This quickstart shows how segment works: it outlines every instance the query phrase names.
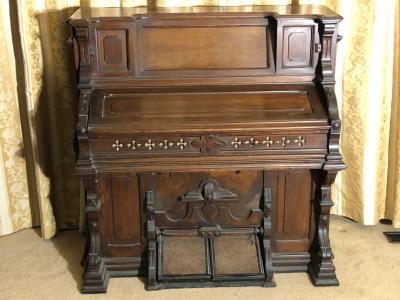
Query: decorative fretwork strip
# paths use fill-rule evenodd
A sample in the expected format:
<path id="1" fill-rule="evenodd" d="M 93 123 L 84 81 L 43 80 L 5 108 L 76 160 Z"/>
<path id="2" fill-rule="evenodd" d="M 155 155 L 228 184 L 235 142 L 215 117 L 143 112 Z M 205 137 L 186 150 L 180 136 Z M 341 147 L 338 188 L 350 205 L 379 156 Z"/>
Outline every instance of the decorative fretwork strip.
<path id="1" fill-rule="evenodd" d="M 236 137 L 234 139 L 231 143 L 232 146 L 237 149 L 241 147 L 254 147 L 258 145 L 262 145 L 268 148 L 272 146 L 274 144 L 281 145 L 282 147 L 286 147 L 287 145 L 292 144 L 296 145 L 300 147 L 304 145 L 306 143 L 306 139 L 304 137 L 300 136 L 299 136 L 295 138 L 290 138 L 285 136 L 280 138 L 274 139 L 271 137 L 267 137 L 263 140 L 261 141 L 253 137 L 249 139 L 245 139 L 241 140 L 240 138 Z"/>
<path id="2" fill-rule="evenodd" d="M 171 141 L 166 139 L 159 141 L 150 138 L 143 142 L 133 139 L 126 144 L 127 148 L 133 151 L 145 151 L 162 150 L 183 150 L 189 145 L 188 141 L 183 138 L 181 138 L 176 141 Z M 112 146 L 116 151 L 120 151 L 124 145 L 119 140 L 115 140 Z"/>
<path id="3" fill-rule="evenodd" d="M 253 149 L 251 148 L 260 149 L 269 148 L 273 146 L 286 148 L 289 145 L 301 147 L 306 143 L 306 139 L 302 136 L 292 137 L 283 136 L 279 137 L 272 137 L 268 136 L 264 138 L 250 137 L 234 137 L 233 139 L 228 137 L 213 137 L 213 139 L 188 138 L 168 139 L 157 140 L 152 138 L 140 139 L 133 139 L 127 142 L 126 143 L 126 148 L 131 151 L 141 152 L 158 151 L 178 151 L 200 149 L 203 151 L 208 152 L 232 148 L 240 150 Z M 125 145 L 118 140 L 116 140 L 111 144 L 115 151 L 120 151 Z"/>

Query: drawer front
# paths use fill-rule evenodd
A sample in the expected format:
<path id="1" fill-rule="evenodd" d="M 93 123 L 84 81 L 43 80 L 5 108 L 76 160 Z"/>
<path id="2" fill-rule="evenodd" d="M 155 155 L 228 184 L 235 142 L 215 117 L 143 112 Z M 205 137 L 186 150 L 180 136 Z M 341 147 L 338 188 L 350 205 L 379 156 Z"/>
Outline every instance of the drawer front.
<path id="1" fill-rule="evenodd" d="M 116 153 L 136 155 L 166 155 L 170 154 L 213 155 L 236 154 L 253 152 L 262 154 L 274 150 L 279 150 L 283 151 L 294 150 L 298 151 L 314 149 L 320 152 L 325 150 L 327 146 L 327 138 L 325 134 L 291 134 L 287 135 L 261 135 L 247 136 L 239 135 L 221 136 L 217 135 L 195 136 L 180 136 L 170 137 L 166 136 L 160 137 L 117 137 L 114 139 L 94 139 L 90 141 L 90 149 L 92 153 Z"/>

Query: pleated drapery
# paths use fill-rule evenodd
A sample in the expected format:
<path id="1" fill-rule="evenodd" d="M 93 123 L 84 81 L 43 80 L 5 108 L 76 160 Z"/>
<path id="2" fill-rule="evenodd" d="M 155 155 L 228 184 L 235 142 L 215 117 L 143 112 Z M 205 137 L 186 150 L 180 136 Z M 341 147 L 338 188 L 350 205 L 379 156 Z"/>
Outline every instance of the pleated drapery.
<path id="1" fill-rule="evenodd" d="M 0 40 L 2 52 L 0 59 L 0 81 L 2 85 L 0 92 L 0 236 L 25 228 L 40 225 L 43 238 L 49 238 L 55 234 L 57 228 L 78 227 L 82 219 L 82 189 L 79 179 L 73 175 L 75 158 L 74 145 L 74 131 L 76 120 L 77 96 L 72 48 L 66 43 L 72 31 L 64 22 L 78 7 L 112 6 L 117 7 L 147 5 L 147 0 L 0 0 Z M 341 147 L 348 168 L 338 176 L 333 192 L 335 202 L 334 213 L 344 215 L 365 224 L 375 224 L 382 218 L 392 219 L 395 226 L 400 228 L 400 177 L 399 82 L 399 5 L 397 0 L 299 0 L 156 0 L 158 6 L 233 5 L 274 4 L 284 5 L 292 3 L 325 5 L 342 15 L 344 19 L 338 31 L 345 38 L 339 43 L 336 73 L 338 98 L 343 124 Z"/>

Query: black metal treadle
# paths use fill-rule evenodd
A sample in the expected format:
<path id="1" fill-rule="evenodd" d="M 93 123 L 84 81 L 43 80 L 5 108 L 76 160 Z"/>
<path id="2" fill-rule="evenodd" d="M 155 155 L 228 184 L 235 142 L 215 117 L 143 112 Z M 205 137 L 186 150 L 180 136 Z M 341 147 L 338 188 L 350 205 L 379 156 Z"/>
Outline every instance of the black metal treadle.
<path id="1" fill-rule="evenodd" d="M 384 232 L 382 233 L 386 236 L 387 240 L 391 243 L 400 243 L 400 231 L 396 232 Z"/>

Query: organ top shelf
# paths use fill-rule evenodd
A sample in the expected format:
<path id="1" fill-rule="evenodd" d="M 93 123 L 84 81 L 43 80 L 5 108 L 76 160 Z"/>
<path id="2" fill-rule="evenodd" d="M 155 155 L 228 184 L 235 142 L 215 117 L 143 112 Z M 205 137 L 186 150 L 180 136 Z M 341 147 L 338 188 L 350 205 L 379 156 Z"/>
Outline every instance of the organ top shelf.
<path id="1" fill-rule="evenodd" d="M 130 18 L 136 16 L 156 15 L 187 14 L 198 14 L 219 15 L 228 14 L 232 16 L 246 15 L 250 14 L 269 15 L 276 17 L 288 17 L 292 18 L 301 17 L 328 19 L 339 20 L 343 18 L 333 11 L 323 6 L 305 5 L 257 5 L 253 6 L 205 6 L 183 7 L 158 7 L 154 8 L 142 7 L 108 8 L 82 8 L 77 10 L 70 18 L 71 23 L 94 20 L 98 18 L 106 18 L 110 19 L 115 18 L 120 21 L 124 18 Z"/>

